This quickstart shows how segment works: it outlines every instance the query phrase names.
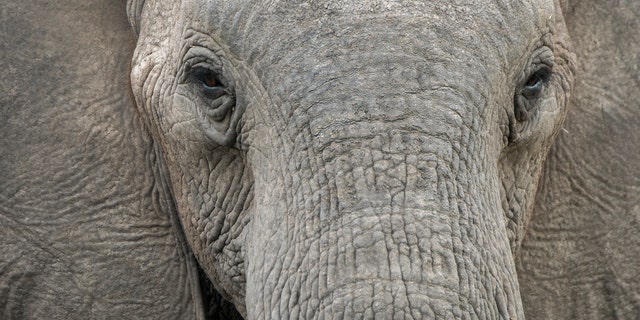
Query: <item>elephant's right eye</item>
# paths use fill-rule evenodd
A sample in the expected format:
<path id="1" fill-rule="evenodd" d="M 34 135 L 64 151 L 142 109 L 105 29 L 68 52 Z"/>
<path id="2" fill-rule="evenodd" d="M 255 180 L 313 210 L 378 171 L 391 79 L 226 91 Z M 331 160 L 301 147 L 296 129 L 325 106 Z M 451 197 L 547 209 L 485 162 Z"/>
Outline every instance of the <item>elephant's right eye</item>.
<path id="1" fill-rule="evenodd" d="M 219 82 L 213 74 L 208 74 L 203 77 L 202 81 L 205 88 L 210 89 L 217 87 L 220 87 Z"/>
<path id="2" fill-rule="evenodd" d="M 197 67 L 192 69 L 190 73 L 193 82 L 200 86 L 200 89 L 205 96 L 210 99 L 216 99 L 220 97 L 226 93 L 225 88 L 223 84 L 220 80 L 216 72 L 207 68 L 201 67 Z"/>

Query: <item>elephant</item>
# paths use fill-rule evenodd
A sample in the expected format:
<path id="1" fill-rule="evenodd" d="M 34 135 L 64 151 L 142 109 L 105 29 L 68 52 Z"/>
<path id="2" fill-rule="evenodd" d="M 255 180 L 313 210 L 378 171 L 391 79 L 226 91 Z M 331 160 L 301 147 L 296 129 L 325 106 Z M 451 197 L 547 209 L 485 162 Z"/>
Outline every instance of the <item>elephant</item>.
<path id="1" fill-rule="evenodd" d="M 0 3 L 0 122 L 0 312 L 4 319 L 176 319 L 633 319 L 640 313 L 640 133 L 637 122 L 640 104 L 640 1 L 567 0 L 339 1 L 183 0 L 58 1 L 26 0 Z"/>

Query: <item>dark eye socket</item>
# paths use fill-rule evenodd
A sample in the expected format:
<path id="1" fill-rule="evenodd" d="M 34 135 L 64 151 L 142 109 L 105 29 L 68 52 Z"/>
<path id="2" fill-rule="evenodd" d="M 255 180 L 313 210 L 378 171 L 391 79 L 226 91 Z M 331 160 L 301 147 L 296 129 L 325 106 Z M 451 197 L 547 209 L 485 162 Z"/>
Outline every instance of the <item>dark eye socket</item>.
<path id="1" fill-rule="evenodd" d="M 219 81 L 213 74 L 209 73 L 210 74 L 206 74 L 202 79 L 203 86 L 204 86 L 207 88 L 221 87 L 221 83 Z"/>
<path id="2" fill-rule="evenodd" d="M 202 67 L 195 67 L 189 72 L 191 76 L 192 81 L 199 86 L 202 91 L 207 97 L 211 99 L 215 99 L 225 94 L 225 87 L 223 83 L 219 79 L 218 74 L 214 71 L 210 69 Z"/>
<path id="3" fill-rule="evenodd" d="M 523 88 L 522 93 L 525 98 L 530 99 L 534 99 L 538 97 L 541 93 L 543 89 L 545 84 L 549 81 L 552 72 L 549 67 L 543 67 L 532 74 L 526 82 Z"/>
<path id="4" fill-rule="evenodd" d="M 196 67 L 191 70 L 190 73 L 192 77 L 195 81 L 200 83 L 204 88 L 214 88 L 218 87 L 223 88 L 224 86 L 221 81 L 220 81 L 216 72 L 207 68 L 201 67 Z"/>

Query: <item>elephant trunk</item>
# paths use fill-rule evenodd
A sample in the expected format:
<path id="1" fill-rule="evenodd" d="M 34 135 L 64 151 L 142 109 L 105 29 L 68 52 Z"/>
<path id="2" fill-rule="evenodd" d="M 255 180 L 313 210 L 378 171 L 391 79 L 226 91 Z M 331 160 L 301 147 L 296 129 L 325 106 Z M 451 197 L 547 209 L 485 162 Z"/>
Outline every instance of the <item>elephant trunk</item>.
<path id="1" fill-rule="evenodd" d="M 253 206 L 246 261 L 246 305 L 249 318 L 294 319 L 351 318 L 380 319 L 408 318 L 523 319 L 523 314 L 513 258 L 507 234 L 498 161 L 503 147 L 505 110 L 492 104 L 501 103 L 492 84 L 502 81 L 501 58 L 489 47 L 499 39 L 482 29 L 468 31 L 478 36 L 461 37 L 439 19 L 406 20 L 403 14 L 391 17 L 338 16 L 334 22 L 345 30 L 364 27 L 367 32 L 342 34 L 315 29 L 269 28 L 275 35 L 265 44 L 262 29 L 250 47 L 238 49 L 258 71 L 252 76 L 266 87 L 251 86 L 245 94 L 255 106 L 257 97 L 270 97 L 259 101 L 264 108 L 248 108 L 244 118 L 248 134 L 243 138 L 248 166 L 253 168 Z M 407 36 L 401 38 L 395 30 L 402 30 Z M 477 38 L 488 39 L 479 45 Z"/>
<path id="2" fill-rule="evenodd" d="M 255 184 L 256 210 L 261 211 L 252 222 L 257 229 L 271 231 L 255 235 L 248 253 L 247 306 L 251 318 L 313 319 L 332 318 L 357 319 L 452 318 L 523 319 L 516 275 L 506 234 L 499 193 L 499 183 L 494 169 L 482 168 L 482 153 L 472 154 L 469 148 L 445 138 L 455 130 L 429 122 L 419 124 L 407 117 L 389 127 L 370 119 L 339 124 L 334 121 L 310 136 L 300 135 L 289 156 L 270 166 L 273 172 L 264 179 L 257 178 Z M 433 125 L 429 133 L 415 133 L 418 125 Z M 457 132 L 471 138 L 471 132 Z"/>

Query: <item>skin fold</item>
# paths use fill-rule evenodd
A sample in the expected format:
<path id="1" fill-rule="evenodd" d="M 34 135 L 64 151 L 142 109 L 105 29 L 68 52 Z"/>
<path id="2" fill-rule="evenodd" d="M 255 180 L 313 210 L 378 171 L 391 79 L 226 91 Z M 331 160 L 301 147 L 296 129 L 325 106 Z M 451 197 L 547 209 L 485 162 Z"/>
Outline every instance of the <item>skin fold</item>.
<path id="1" fill-rule="evenodd" d="M 469 0 L 443 1 L 360 1 L 139 0 L 104 2 L 72 3 L 57 7 L 37 1 L 0 4 L 1 79 L 9 79 L 3 87 L 0 147 L 8 154 L 0 159 L 0 233 L 8 235 L 0 248 L 0 319 L 62 318 L 247 319 L 630 319 L 638 314 L 636 231 L 638 151 L 625 145 L 635 143 L 638 72 L 637 28 L 638 5 L 624 2 L 617 10 L 600 2 Z"/>

